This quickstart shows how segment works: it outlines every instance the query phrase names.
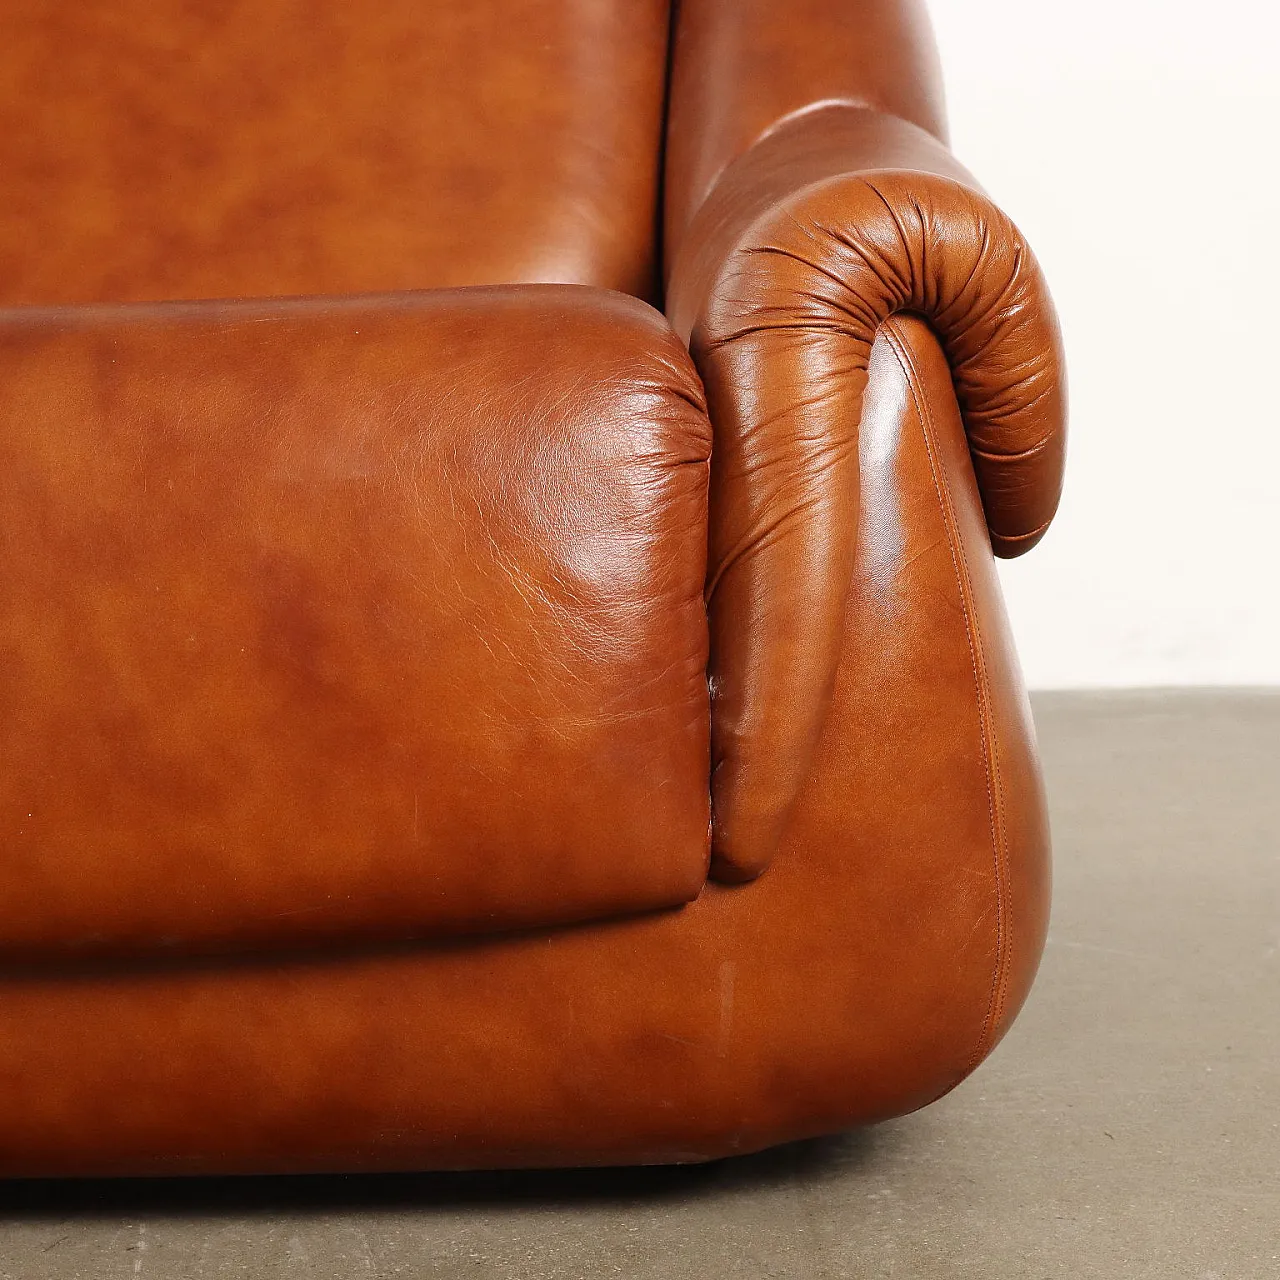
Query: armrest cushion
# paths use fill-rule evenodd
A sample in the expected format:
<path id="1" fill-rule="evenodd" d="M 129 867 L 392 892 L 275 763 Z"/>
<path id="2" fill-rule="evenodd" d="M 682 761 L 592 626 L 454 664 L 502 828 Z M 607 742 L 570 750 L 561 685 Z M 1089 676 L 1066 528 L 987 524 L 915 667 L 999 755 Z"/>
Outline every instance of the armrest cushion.
<path id="1" fill-rule="evenodd" d="M 871 347 L 879 325 L 900 311 L 922 315 L 938 335 L 952 371 L 993 545 L 1000 554 L 1019 554 L 1041 537 L 1057 505 L 1063 466 L 1065 403 L 1060 336 L 1040 268 L 1019 233 L 935 138 L 912 125 L 867 111 L 837 107 L 804 112 L 776 128 L 725 171 L 681 243 L 669 285 L 668 310 L 678 331 L 687 334 L 706 387 L 714 432 L 709 568 L 713 698 L 713 871 L 724 879 L 749 878 L 766 866 L 809 766 L 837 667 L 857 519 L 857 433 Z"/>
<path id="2" fill-rule="evenodd" d="M 679 904 L 702 887 L 708 846 L 705 548 L 708 427 L 689 356 L 656 311 L 623 296 L 584 288 L 531 286 L 331 300 L 30 310 L 0 312 L 0 653 L 0 956 L 27 960 L 95 952 L 197 951 L 515 928 Z"/>

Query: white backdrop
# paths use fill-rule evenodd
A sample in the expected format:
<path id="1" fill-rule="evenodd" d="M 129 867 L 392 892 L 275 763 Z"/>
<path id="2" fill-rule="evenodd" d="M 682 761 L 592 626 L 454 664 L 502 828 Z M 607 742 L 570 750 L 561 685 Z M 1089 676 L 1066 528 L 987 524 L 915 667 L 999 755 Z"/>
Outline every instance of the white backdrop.
<path id="1" fill-rule="evenodd" d="M 1020 0 L 930 0 L 947 79 L 954 149 L 1030 237 L 1059 305 L 1069 357 L 1072 429 L 1066 491 L 1059 519 L 1039 548 L 1001 570 L 1028 680 L 1032 688 L 1172 684 L 1280 684 L 1280 72 L 1280 21 L 1271 0 L 1075 0 L 1069 5 Z"/>

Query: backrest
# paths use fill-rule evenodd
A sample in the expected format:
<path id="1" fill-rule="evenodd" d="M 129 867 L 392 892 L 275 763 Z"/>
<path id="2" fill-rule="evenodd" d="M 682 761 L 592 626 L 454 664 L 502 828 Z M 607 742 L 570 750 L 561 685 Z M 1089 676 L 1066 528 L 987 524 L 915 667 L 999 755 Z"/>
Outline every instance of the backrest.
<path id="1" fill-rule="evenodd" d="M 655 289 L 657 198 L 670 0 L 382 0 L 370 5 L 324 0 L 0 0 L 0 305 L 350 292 L 529 281 L 590 283 L 650 297 Z"/>

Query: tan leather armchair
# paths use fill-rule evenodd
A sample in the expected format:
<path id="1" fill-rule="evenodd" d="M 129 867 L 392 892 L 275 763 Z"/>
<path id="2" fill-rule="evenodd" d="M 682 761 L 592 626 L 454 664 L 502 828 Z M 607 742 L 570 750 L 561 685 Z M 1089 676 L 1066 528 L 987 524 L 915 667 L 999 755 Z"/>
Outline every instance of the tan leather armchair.
<path id="1" fill-rule="evenodd" d="M 679 0 L 386 0 L 378 5 L 27 0 L 0 4 L 0 1166 L 7 1175 L 447 1168 L 704 1160 L 901 1114 L 949 1091 L 997 1044 L 1030 988 L 1047 925 L 1049 843 L 1032 728 L 991 558 L 1030 548 L 1055 513 L 1065 444 L 1061 357 L 1053 310 L 1031 250 L 949 153 L 927 20 L 914 0 Z"/>

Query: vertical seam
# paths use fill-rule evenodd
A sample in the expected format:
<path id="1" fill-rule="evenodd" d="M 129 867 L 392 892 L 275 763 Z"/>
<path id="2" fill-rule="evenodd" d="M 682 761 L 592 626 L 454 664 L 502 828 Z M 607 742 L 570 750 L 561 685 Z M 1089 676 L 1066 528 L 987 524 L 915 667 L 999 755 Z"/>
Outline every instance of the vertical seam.
<path id="1" fill-rule="evenodd" d="M 955 576 L 961 596 L 966 633 L 977 696 L 979 724 L 987 791 L 996 898 L 996 954 L 987 1008 L 978 1039 L 966 1063 L 965 1074 L 973 1070 L 985 1056 L 1002 1015 L 1007 993 L 1011 951 L 1008 854 L 1002 778 L 998 763 L 999 754 L 991 706 L 989 673 L 973 602 L 972 580 L 948 482 L 937 463 L 935 422 L 929 404 L 918 392 L 919 371 L 901 334 L 891 318 L 883 326 L 893 352 L 906 377 L 908 389 L 921 422 L 933 483 L 942 509 Z"/>

